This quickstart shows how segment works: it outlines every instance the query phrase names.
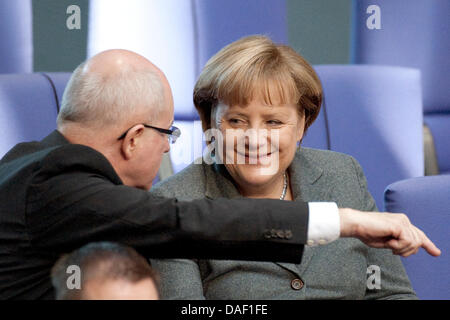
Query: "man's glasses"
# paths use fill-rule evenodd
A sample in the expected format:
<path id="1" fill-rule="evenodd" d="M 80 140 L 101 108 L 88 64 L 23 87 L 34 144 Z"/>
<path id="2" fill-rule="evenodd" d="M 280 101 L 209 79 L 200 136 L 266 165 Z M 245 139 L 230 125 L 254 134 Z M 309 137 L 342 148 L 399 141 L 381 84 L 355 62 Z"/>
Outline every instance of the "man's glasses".
<path id="1" fill-rule="evenodd" d="M 174 144 L 179 137 L 180 137 L 181 133 L 180 129 L 172 125 L 170 129 L 165 129 L 156 127 L 142 123 L 143 127 L 150 128 L 156 130 L 161 133 L 168 135 L 169 143 Z M 130 129 L 131 130 L 135 125 L 134 126 L 125 131 L 117 140 L 119 140 L 124 139 Z"/>

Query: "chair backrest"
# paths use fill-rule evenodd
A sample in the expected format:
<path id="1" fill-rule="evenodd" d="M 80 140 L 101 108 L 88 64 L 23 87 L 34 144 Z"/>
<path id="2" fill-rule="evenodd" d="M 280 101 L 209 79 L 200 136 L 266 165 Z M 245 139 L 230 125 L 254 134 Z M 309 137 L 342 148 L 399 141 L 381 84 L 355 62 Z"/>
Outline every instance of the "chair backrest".
<path id="1" fill-rule="evenodd" d="M 426 113 L 424 116 L 424 120 L 426 124 L 430 130 L 433 138 L 434 145 L 436 152 L 436 156 L 437 162 L 439 169 L 439 173 L 444 174 L 450 174 L 450 107 L 448 113 L 434 113 L 436 114 Z"/>
<path id="2" fill-rule="evenodd" d="M 0 133 L 1 137 L 0 144 L 0 158 L 17 143 L 36 140 L 40 140 L 56 128 L 57 106 L 55 96 L 55 92 L 47 78 L 40 74 L 5 74 L 0 76 Z"/>
<path id="3" fill-rule="evenodd" d="M 313 123 L 307 130 L 302 140 L 302 146 L 319 149 L 330 150 L 330 141 L 328 124 L 327 107 L 326 103 L 322 103 L 321 109 L 319 115 Z"/>
<path id="4" fill-rule="evenodd" d="M 221 49 L 232 42 L 244 36 L 259 34 L 263 34 L 268 36 L 277 43 L 288 43 L 287 27 L 286 3 L 282 0 L 220 0 L 212 1 L 194 0 L 197 37 L 199 72 L 208 60 Z"/>
<path id="5" fill-rule="evenodd" d="M 386 209 L 391 212 L 401 212 L 406 213 L 412 223 L 424 231 L 427 235 L 440 249 L 442 253 L 438 258 L 429 255 L 422 249 L 415 255 L 402 260 L 413 287 L 420 299 L 450 299 L 450 239 L 449 235 L 450 207 L 450 175 L 435 176 L 408 179 L 394 183 L 386 187 L 385 196 Z"/>
<path id="6" fill-rule="evenodd" d="M 0 37 L 1 41 L 0 50 L 0 74 L 19 73 L 31 73 L 33 68 L 33 37 L 32 14 L 32 1 L 28 0 L 14 1 L 0 0 Z"/>
<path id="7" fill-rule="evenodd" d="M 383 191 L 388 184 L 399 180 L 423 175 L 424 169 L 422 135 L 422 115 L 420 74 L 418 70 L 406 68 L 358 65 L 323 65 L 314 67 L 322 82 L 327 115 L 327 127 L 321 124 L 322 130 L 328 128 L 330 150 L 344 153 L 354 156 L 360 163 L 366 175 L 369 189 L 374 197 L 379 209 L 383 209 Z"/>
<path id="8" fill-rule="evenodd" d="M 64 91 L 67 84 L 72 74 L 73 73 L 67 72 L 46 72 L 42 74 L 47 77 L 54 88 L 56 93 L 58 104 L 58 110 L 59 112 L 59 107 L 61 104 Z"/>
<path id="9" fill-rule="evenodd" d="M 425 1 L 419 0 L 380 0 L 376 1 L 368 0 L 354 1 L 353 24 L 354 35 L 352 44 L 353 58 L 354 63 L 404 66 L 420 69 L 422 76 L 424 120 L 431 130 L 435 144 L 439 168 L 441 172 L 450 172 L 450 152 L 448 146 L 450 142 L 450 78 L 447 73 L 450 68 L 450 61 L 448 57 L 450 50 L 450 21 L 449 17 L 450 7 L 450 1 L 432 0 Z M 376 4 L 380 8 L 381 30 L 372 30 L 367 27 L 366 22 L 370 14 L 365 12 L 371 4 Z"/>

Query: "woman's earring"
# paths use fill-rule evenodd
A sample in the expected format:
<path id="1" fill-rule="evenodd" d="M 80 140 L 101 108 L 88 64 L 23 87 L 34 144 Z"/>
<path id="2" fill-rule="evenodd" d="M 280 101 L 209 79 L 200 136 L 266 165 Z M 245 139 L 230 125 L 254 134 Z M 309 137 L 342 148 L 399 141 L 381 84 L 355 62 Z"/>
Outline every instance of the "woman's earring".
<path id="1" fill-rule="evenodd" d="M 297 151 L 300 151 L 302 139 L 298 141 L 297 142 Z"/>

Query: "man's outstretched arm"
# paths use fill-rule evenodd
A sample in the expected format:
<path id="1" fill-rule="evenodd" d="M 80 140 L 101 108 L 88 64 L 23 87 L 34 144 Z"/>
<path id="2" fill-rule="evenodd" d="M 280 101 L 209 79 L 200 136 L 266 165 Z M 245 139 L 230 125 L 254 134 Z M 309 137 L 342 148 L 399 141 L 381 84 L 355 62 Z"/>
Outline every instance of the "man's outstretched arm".
<path id="1" fill-rule="evenodd" d="M 116 185 L 92 172 L 79 172 L 76 167 L 65 174 L 50 176 L 41 171 L 30 188 L 27 215 L 28 229 L 34 246 L 57 253 L 66 252 L 92 241 L 116 241 L 135 247 L 149 257 L 185 258 L 200 257 L 214 259 L 250 260 L 292 262 L 300 263 L 304 244 L 308 244 L 309 218 L 315 213 L 310 211 L 307 203 L 264 199 L 210 200 L 206 199 L 184 202 L 152 196 L 149 192 L 121 185 Z M 406 254 L 419 248 L 424 240 L 416 239 L 420 234 L 411 224 L 391 223 L 400 220 L 399 216 L 387 214 L 367 213 L 346 209 L 339 209 L 338 236 L 359 238 L 371 246 L 382 247 L 389 245 L 400 254 Z M 426 248 L 432 247 L 427 241 Z"/>

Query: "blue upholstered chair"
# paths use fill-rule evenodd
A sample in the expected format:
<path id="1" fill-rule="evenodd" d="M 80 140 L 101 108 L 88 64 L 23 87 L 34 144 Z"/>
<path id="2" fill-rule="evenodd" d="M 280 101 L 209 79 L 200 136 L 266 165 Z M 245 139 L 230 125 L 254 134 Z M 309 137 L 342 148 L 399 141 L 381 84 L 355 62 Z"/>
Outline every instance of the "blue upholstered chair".
<path id="1" fill-rule="evenodd" d="M 47 77 L 55 91 L 56 96 L 58 103 L 58 110 L 61 103 L 64 91 L 67 84 L 72 74 L 71 72 L 46 72 L 42 74 L 46 77 Z"/>
<path id="2" fill-rule="evenodd" d="M 327 132 L 330 150 L 344 153 L 354 156 L 360 163 L 367 177 L 369 189 L 374 197 L 379 209 L 383 210 L 383 191 L 388 184 L 399 180 L 423 175 L 422 112 L 420 74 L 418 70 L 406 68 L 357 65 L 324 65 L 314 67 L 322 81 L 327 118 L 321 115 L 317 124 L 316 133 L 312 131 L 306 134 L 310 141 L 309 146 L 321 148 L 324 142 L 323 132 Z"/>
<path id="3" fill-rule="evenodd" d="M 420 69 L 422 76 L 424 121 L 431 131 L 437 156 L 437 164 L 441 173 L 450 173 L 450 79 L 449 75 L 450 67 L 449 53 L 450 49 L 450 21 L 449 17 L 450 7 L 450 1 L 432 0 L 425 1 L 421 0 L 358 0 L 354 2 L 353 19 L 353 40 L 352 47 L 353 55 L 352 59 L 354 63 L 404 66 Z M 367 8 L 373 4 L 378 5 L 381 13 L 381 30 L 367 28 L 366 21 L 370 14 L 366 13 Z"/>
<path id="4" fill-rule="evenodd" d="M 317 149 L 330 150 L 330 134 L 328 116 L 327 111 L 328 105 L 323 101 L 320 112 L 316 119 L 313 123 L 307 130 L 303 137 L 301 144 L 303 146 Z M 316 72 L 318 71 L 316 66 Z M 323 66 L 319 68 L 325 68 Z"/>
<path id="5" fill-rule="evenodd" d="M 416 255 L 403 259 L 403 263 L 414 288 L 419 298 L 424 299 L 450 299 L 450 235 L 449 231 L 450 213 L 450 175 L 440 175 L 438 176 L 422 177 L 404 180 L 391 184 L 386 188 L 385 197 L 386 209 L 391 212 L 402 212 L 407 214 L 412 223 L 422 229 L 441 250 L 442 254 L 437 258 L 428 255 L 424 250 L 420 250 Z"/>
<path id="6" fill-rule="evenodd" d="M 13 1 L 7 0 L 0 0 L 0 74 L 19 73 L 30 73 L 33 69 L 33 38 L 32 15 L 32 0 Z"/>
<path id="7" fill-rule="evenodd" d="M 194 0 L 195 10 L 195 18 L 196 22 L 199 71 L 212 56 L 225 46 L 238 39 L 245 36 L 257 34 L 265 34 L 278 43 L 288 43 L 286 9 L 286 3 L 282 0 L 220 0 L 212 1 Z"/>
<path id="8" fill-rule="evenodd" d="M 57 106 L 55 97 L 55 93 L 48 79 L 41 74 L 5 74 L 0 76 L 0 158 L 16 144 L 21 142 L 39 140 L 44 137 L 56 128 Z"/>

